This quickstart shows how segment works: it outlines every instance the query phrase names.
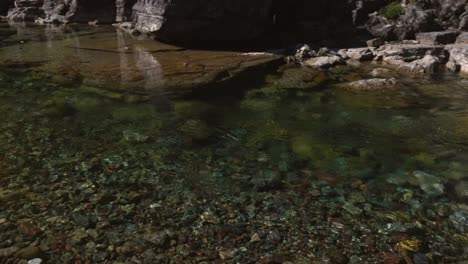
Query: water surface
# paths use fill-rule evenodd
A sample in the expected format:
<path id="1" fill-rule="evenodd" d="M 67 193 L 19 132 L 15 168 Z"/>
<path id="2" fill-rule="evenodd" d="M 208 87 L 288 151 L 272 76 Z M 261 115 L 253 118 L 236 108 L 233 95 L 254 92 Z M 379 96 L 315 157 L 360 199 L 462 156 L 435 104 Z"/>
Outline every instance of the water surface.
<path id="1" fill-rule="evenodd" d="M 266 75 L 239 79 L 227 85 L 190 92 L 191 83 L 207 79 L 206 66 L 220 67 L 219 59 L 239 64 L 242 56 L 235 52 L 190 51 L 148 40 L 134 39 L 110 27 L 30 27 L 1 25 L 0 53 L 0 260 L 10 261 L 40 257 L 51 263 L 147 263 L 205 262 L 274 263 L 410 263 L 447 263 L 465 260 L 468 256 L 468 208 L 466 203 L 468 168 L 468 80 L 447 74 L 416 80 L 398 76 L 404 87 L 389 92 L 357 93 L 342 89 L 341 83 L 367 77 L 374 64 L 356 68 L 344 67 L 325 73 L 289 65 Z M 15 253 L 3 253 L 12 248 Z"/>

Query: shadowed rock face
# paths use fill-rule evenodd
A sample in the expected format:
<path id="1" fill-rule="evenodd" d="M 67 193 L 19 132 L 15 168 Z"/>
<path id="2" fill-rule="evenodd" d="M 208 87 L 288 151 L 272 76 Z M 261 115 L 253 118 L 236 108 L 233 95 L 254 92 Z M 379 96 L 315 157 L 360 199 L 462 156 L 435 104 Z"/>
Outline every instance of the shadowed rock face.
<path id="1" fill-rule="evenodd" d="M 0 15 L 6 15 L 9 9 L 13 7 L 15 1 L 13 0 L 4 0 L 0 1 Z"/>
<path id="2" fill-rule="evenodd" d="M 253 39 L 263 33 L 270 23 L 270 13 L 272 0 L 259 0 L 255 1 L 247 0 L 239 0 L 235 1 L 227 0 L 202 0 L 180 1 L 154 0 L 139 0 L 134 7 L 133 19 L 135 28 L 142 32 L 155 34 L 157 38 L 174 42 L 185 42 L 189 40 L 190 42 L 221 41 L 232 41 Z"/>
<path id="3" fill-rule="evenodd" d="M 304 42 L 320 42 L 331 39 L 331 44 L 326 42 L 322 45 L 331 45 L 345 42 L 341 40 L 352 40 L 358 26 L 364 26 L 371 34 L 384 40 L 413 39 L 416 33 L 455 28 L 462 30 L 468 29 L 468 0 L 406 0 L 402 1 L 384 0 L 317 0 L 313 1 L 301 0 L 190 0 L 44 0 L 14 0 L 15 7 L 9 11 L 8 18 L 12 21 L 33 21 L 39 18 L 46 22 L 85 22 L 96 21 L 100 23 L 130 22 L 137 31 L 149 34 L 160 40 L 186 45 L 237 46 L 241 44 L 248 47 L 256 46 L 252 41 L 261 39 L 265 42 L 278 42 L 283 46 Z M 9 7 L 13 0 L 1 0 L 0 13 Z M 402 3 L 391 15 L 385 7 L 391 3 L 395 9 L 395 3 Z"/>

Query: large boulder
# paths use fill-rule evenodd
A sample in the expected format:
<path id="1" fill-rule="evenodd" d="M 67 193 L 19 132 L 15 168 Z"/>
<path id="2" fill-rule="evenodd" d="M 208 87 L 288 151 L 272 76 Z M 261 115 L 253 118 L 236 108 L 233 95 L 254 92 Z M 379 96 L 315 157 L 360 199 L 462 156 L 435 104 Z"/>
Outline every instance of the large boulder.
<path id="1" fill-rule="evenodd" d="M 416 36 L 416 40 L 421 44 L 430 45 L 451 44 L 455 43 L 455 42 L 460 34 L 460 32 L 456 31 L 443 31 L 441 32 L 435 32 L 417 33 Z"/>
<path id="2" fill-rule="evenodd" d="M 451 70 L 456 72 L 460 72 L 465 75 L 468 75 L 468 46 L 466 45 L 456 45 L 451 47 L 447 47 L 450 53 L 450 59 L 448 63 L 447 62 L 447 67 Z"/>
<path id="3" fill-rule="evenodd" d="M 159 39 L 179 43 L 208 43 L 242 41 L 251 40 L 262 35 L 270 22 L 272 0 L 259 0 L 255 1 L 247 0 L 239 0 L 235 1 L 227 0 L 203 0 L 179 1 L 175 0 L 171 1 L 167 0 L 139 0 L 133 8 L 133 17 L 134 27 L 141 32 L 153 34 Z"/>

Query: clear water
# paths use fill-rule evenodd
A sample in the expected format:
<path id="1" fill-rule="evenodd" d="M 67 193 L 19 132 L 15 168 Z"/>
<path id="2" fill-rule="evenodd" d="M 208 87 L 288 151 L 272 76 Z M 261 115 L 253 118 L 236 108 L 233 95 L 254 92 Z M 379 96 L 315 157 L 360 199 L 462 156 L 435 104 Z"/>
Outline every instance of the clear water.
<path id="1" fill-rule="evenodd" d="M 292 65 L 254 80 L 242 79 L 227 86 L 192 92 L 180 89 L 152 89 L 172 80 L 165 79 L 184 57 L 225 56 L 224 52 L 188 51 L 147 40 L 134 40 L 110 27 L 17 27 L 18 31 L 0 41 L 0 248 L 39 248 L 40 253 L 25 256 L 18 253 L 0 256 L 0 260 L 40 257 L 52 263 L 131 263 L 211 262 L 222 261 L 245 263 L 259 261 L 303 263 L 410 263 L 442 263 L 467 259 L 468 223 L 467 196 L 468 160 L 468 81 L 448 74 L 415 80 L 399 77 L 405 87 L 391 92 L 355 93 L 340 88 L 341 83 L 366 77 L 375 64 L 358 68 L 339 68 L 325 75 L 313 71 L 315 83 L 301 81 L 301 73 L 311 71 Z M 25 218 L 42 232 L 36 234 L 20 229 Z M 2 36 L 12 29 L 2 24 Z M 192 77 L 179 75 L 183 84 Z"/>

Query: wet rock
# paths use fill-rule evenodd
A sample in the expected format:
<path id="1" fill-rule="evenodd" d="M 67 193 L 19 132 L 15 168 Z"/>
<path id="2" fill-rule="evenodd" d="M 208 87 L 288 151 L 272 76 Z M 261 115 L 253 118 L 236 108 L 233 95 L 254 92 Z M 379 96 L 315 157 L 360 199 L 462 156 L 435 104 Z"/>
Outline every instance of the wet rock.
<path id="1" fill-rule="evenodd" d="M 41 251 L 39 247 L 35 246 L 31 246 L 21 249 L 15 253 L 15 256 L 19 258 L 26 259 L 31 259 L 35 258 L 40 257 L 41 253 Z"/>
<path id="2" fill-rule="evenodd" d="M 383 91 L 394 90 L 401 87 L 401 86 L 397 80 L 398 79 L 392 78 L 388 79 L 382 78 L 373 78 L 375 79 L 370 79 L 362 80 L 351 82 L 345 85 L 344 84 L 344 88 L 352 91 L 361 92 Z"/>
<path id="3" fill-rule="evenodd" d="M 304 62 L 305 65 L 310 66 L 315 68 L 326 69 L 330 68 L 334 66 L 346 64 L 343 58 L 339 56 L 335 55 L 330 55 L 332 56 L 323 56 L 309 59 L 305 61 Z"/>
<path id="4" fill-rule="evenodd" d="M 415 184 L 419 186 L 427 195 L 431 196 L 435 196 L 442 195 L 444 192 L 444 186 L 442 183 L 441 178 L 427 173 L 422 171 L 414 171 L 412 176 L 414 177 L 413 182 Z"/>
<path id="5" fill-rule="evenodd" d="M 427 45 L 439 45 L 454 44 L 457 39 L 457 38 L 460 34 L 460 32 L 456 31 L 443 31 L 439 32 L 431 32 L 417 33 L 416 35 L 416 39 L 420 44 Z"/>
<path id="6" fill-rule="evenodd" d="M 431 74 L 437 72 L 438 68 L 441 63 L 441 61 L 436 57 L 429 54 L 428 54 L 421 59 L 413 61 L 409 63 L 403 63 L 398 67 L 397 71 L 401 73 L 406 73 L 411 75 L 412 76 L 422 76 L 427 73 Z"/>

